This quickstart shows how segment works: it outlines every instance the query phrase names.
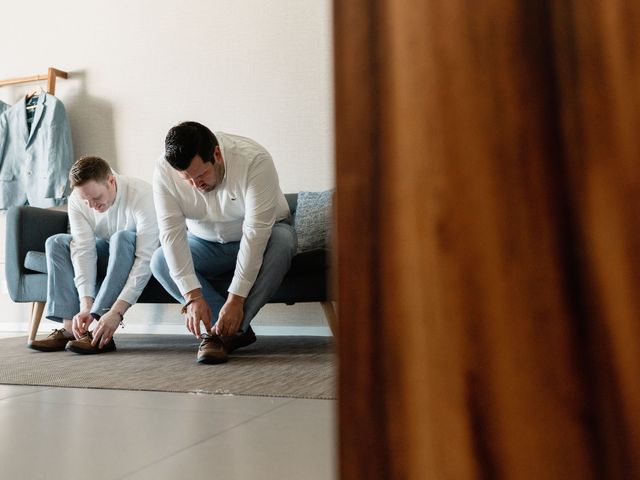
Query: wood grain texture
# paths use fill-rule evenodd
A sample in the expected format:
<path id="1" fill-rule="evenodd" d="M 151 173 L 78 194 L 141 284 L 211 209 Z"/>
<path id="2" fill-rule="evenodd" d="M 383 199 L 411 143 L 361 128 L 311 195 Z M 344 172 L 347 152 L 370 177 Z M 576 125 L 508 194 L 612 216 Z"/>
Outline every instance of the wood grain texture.
<path id="1" fill-rule="evenodd" d="M 581 252 L 582 274 L 588 315 L 586 319 L 593 357 L 592 371 L 599 411 L 598 422 L 604 447 L 600 452 L 606 465 L 608 478 L 640 478 L 640 355 L 640 301 L 637 292 L 640 281 L 640 172 L 638 160 L 640 156 L 640 45 L 638 34 L 640 27 L 640 3 L 615 0 L 610 2 L 569 2 L 563 7 L 554 4 L 554 40 L 557 47 L 556 63 L 558 72 L 565 159 L 569 173 L 567 187 L 583 247 Z"/>
<path id="2" fill-rule="evenodd" d="M 338 293 L 340 309 L 340 452 L 342 478 L 544 479 L 640 478 L 635 452 L 639 451 L 638 332 L 639 302 L 633 294 L 639 278 L 639 195 L 637 126 L 639 49 L 636 37 L 640 8 L 619 0 L 603 6 L 594 2 L 532 2 L 498 0 L 486 1 L 335 2 Z"/>
<path id="3" fill-rule="evenodd" d="M 380 377 L 381 367 L 381 350 L 386 346 L 380 334 L 381 320 L 378 301 L 380 294 L 379 254 L 380 220 L 378 216 L 378 204 L 380 120 L 377 109 L 378 69 L 376 62 L 376 39 L 375 24 L 370 8 L 375 8 L 375 2 L 356 0 L 336 4 L 334 21 L 336 50 L 335 73 L 336 131 L 340 133 L 336 141 L 336 156 L 344 160 L 336 163 L 336 217 L 337 259 L 336 274 L 339 286 L 336 292 L 339 318 L 338 344 L 350 366 L 341 370 L 339 381 L 339 391 L 349 392 L 342 398 L 339 413 L 339 424 L 350 426 L 340 430 L 341 458 L 341 476 L 345 478 L 389 478 L 388 435 L 379 433 L 387 428 L 389 422 L 380 391 L 385 379 Z"/>

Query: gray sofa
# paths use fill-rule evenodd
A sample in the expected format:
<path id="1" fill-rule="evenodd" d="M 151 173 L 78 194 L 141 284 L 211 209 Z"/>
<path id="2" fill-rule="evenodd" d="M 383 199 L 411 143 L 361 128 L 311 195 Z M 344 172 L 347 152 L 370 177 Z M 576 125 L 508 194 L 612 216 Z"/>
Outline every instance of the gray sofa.
<path id="1" fill-rule="evenodd" d="M 28 340 L 34 340 L 41 319 L 46 299 L 47 280 L 45 256 L 44 252 L 46 239 L 54 234 L 68 232 L 68 217 L 65 211 L 38 208 L 28 206 L 12 207 L 7 213 L 6 230 L 6 276 L 9 293 L 14 302 L 32 302 L 32 311 Z M 320 302 L 332 332 L 336 334 L 336 317 L 332 302 L 329 300 L 327 284 L 328 279 L 329 257 L 325 250 L 314 250 L 297 254 L 293 259 L 291 268 L 270 303 L 284 303 L 289 305 L 305 302 Z M 177 303 L 152 276 L 137 303 Z M 232 277 L 232 272 L 213 280 L 214 287 L 225 296 Z M 287 194 L 286 198 L 294 216 L 297 204 L 297 194 Z"/>

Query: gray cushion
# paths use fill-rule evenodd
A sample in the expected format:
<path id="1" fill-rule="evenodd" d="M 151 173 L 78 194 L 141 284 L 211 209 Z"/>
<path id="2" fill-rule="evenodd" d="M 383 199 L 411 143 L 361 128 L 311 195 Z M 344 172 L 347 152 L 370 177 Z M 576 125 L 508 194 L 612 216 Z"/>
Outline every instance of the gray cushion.
<path id="1" fill-rule="evenodd" d="M 46 256 L 44 252 L 28 251 L 26 255 L 24 264 L 25 268 L 38 272 L 43 273 L 47 273 Z"/>
<path id="2" fill-rule="evenodd" d="M 294 227 L 296 231 L 298 239 L 298 253 L 319 249 L 326 249 L 329 244 L 328 238 L 331 221 L 331 205 L 334 189 L 321 192 L 300 192 L 298 195 L 296 211 L 294 218 Z"/>

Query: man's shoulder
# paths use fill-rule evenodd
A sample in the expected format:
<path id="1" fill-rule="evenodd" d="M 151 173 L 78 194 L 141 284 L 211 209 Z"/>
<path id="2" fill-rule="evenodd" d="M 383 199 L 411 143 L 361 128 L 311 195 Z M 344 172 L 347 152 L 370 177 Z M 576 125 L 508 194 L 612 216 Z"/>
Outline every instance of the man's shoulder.
<path id="1" fill-rule="evenodd" d="M 125 175 L 121 175 L 121 174 L 116 176 L 117 180 L 121 180 L 121 182 L 127 185 L 138 186 L 146 186 L 150 187 L 150 183 L 147 181 L 141 178 L 133 176 Z"/>
<path id="2" fill-rule="evenodd" d="M 165 164 L 169 163 L 165 161 L 165 157 L 163 152 L 156 157 L 155 163 L 155 167 L 157 168 L 162 166 L 163 167 L 167 165 Z"/>
<path id="3" fill-rule="evenodd" d="M 78 190 L 74 189 L 73 189 L 70 194 L 68 198 L 68 210 L 73 209 L 79 209 L 82 205 L 83 207 L 84 203 L 79 196 Z"/>
<path id="4" fill-rule="evenodd" d="M 145 194 L 151 192 L 152 188 L 151 184 L 145 180 L 140 178 L 126 175 L 117 175 L 116 179 L 118 187 L 128 192 L 127 196 L 136 196 L 139 192 Z"/>
<path id="5" fill-rule="evenodd" d="M 67 210 L 69 214 L 70 218 L 70 223 L 72 217 L 77 218 L 80 216 L 84 217 L 88 219 L 94 218 L 94 212 L 80 197 L 78 191 L 74 189 L 69 196 L 68 201 Z"/>
<path id="6" fill-rule="evenodd" d="M 229 154 L 242 156 L 251 158 L 268 153 L 265 147 L 264 147 L 256 141 L 248 137 L 220 132 L 215 132 L 216 137 L 221 145 L 224 153 L 225 152 Z"/>
<path id="7" fill-rule="evenodd" d="M 173 168 L 171 166 L 165 159 L 164 154 L 162 154 L 156 159 L 154 167 L 153 180 L 154 182 L 168 176 L 171 176 Z"/>

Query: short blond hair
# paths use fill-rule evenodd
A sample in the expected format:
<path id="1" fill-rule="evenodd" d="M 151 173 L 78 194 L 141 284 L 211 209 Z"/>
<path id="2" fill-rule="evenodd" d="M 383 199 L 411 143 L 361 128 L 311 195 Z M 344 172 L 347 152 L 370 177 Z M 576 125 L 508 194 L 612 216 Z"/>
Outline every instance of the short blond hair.
<path id="1" fill-rule="evenodd" d="M 112 173 L 110 165 L 103 159 L 97 156 L 83 156 L 74 163 L 69 173 L 69 179 L 71 187 L 81 186 L 92 180 L 104 183 Z"/>

